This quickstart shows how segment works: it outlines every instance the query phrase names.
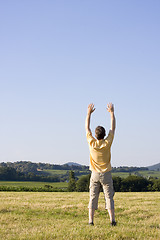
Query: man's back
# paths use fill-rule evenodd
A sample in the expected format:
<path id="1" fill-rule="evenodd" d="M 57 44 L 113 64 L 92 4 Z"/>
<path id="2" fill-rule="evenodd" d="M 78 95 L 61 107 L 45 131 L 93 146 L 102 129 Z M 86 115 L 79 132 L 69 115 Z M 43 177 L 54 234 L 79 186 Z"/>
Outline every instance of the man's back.
<path id="1" fill-rule="evenodd" d="M 90 155 L 90 169 L 91 171 L 104 172 L 111 171 L 111 163 L 110 165 L 111 155 L 110 150 L 111 146 L 114 136 L 112 132 L 110 131 L 106 139 L 97 140 L 92 136 L 91 132 L 88 132 L 87 135 L 87 140 L 89 145 Z"/>

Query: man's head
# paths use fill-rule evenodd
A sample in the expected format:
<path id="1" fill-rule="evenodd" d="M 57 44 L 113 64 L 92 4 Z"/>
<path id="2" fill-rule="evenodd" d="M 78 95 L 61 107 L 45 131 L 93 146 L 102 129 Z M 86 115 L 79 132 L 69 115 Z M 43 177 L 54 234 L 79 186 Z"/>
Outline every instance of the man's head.
<path id="1" fill-rule="evenodd" d="M 104 139 L 104 138 L 106 134 L 105 129 L 101 126 L 97 126 L 95 130 L 95 137 L 99 140 Z"/>

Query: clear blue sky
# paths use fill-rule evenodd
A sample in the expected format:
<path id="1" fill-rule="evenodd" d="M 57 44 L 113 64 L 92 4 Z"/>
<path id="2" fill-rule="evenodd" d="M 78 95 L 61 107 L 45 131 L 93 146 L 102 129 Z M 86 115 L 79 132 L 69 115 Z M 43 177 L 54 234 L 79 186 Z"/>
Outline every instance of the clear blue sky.
<path id="1" fill-rule="evenodd" d="M 87 165 L 89 164 L 89 151 L 85 136 L 84 123 L 88 104 L 92 102 L 96 105 L 96 110 L 92 117 L 91 126 L 93 133 L 96 125 L 103 125 L 109 132 L 110 120 L 106 107 L 108 102 L 113 102 L 115 106 L 115 112 L 117 123 L 116 133 L 112 148 L 112 166 L 147 166 L 160 162 L 160 148 L 159 144 L 160 122 L 160 1 L 137 0 L 133 1 L 124 0 L 110 1 L 105 0 L 99 1 L 50 0 L 44 1 L 39 0 L 31 1 L 9 0 L 0 2 L 0 126 L 0 162 L 26 160 L 34 162 L 40 162 L 61 164 L 71 161 Z"/>

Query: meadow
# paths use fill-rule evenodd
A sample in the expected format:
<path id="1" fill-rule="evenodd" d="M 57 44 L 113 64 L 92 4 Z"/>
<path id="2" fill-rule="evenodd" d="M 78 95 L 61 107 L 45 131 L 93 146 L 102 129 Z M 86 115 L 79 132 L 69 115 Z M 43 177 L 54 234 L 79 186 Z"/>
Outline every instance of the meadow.
<path id="1" fill-rule="evenodd" d="M 103 193 L 100 194 L 99 203 L 99 208 L 95 214 L 95 226 L 88 226 L 88 211 L 87 207 L 89 198 L 89 193 L 69 192 L 56 192 L 51 193 L 29 192 L 0 192 L 0 240 L 51 240 L 55 239 L 80 240 L 102 240 L 106 239 L 121 240 L 140 240 L 145 239 L 160 240 L 160 192 L 120 193 L 115 193 L 115 210 L 117 223 L 117 227 L 111 227 L 109 223 L 109 217 L 104 208 L 105 204 L 104 200 Z"/>
<path id="2" fill-rule="evenodd" d="M 64 175 L 68 173 L 70 171 L 68 170 L 54 170 L 46 169 L 48 170 L 44 170 L 40 172 L 47 173 L 47 174 L 52 176 L 59 175 Z"/>
<path id="3" fill-rule="evenodd" d="M 153 171 L 145 170 L 147 171 L 143 171 L 131 172 L 132 173 L 126 172 L 114 172 L 113 171 L 112 176 L 117 177 L 125 178 L 129 176 L 130 174 L 132 175 L 136 175 L 141 176 L 147 178 L 151 177 L 156 178 L 160 178 L 160 171 Z"/>
<path id="4" fill-rule="evenodd" d="M 66 182 L 43 182 L 27 181 L 0 181 L 0 186 L 16 187 L 44 187 L 45 185 L 49 185 L 55 188 L 57 188 L 62 189 L 60 188 L 66 189 L 68 185 L 68 183 Z"/>

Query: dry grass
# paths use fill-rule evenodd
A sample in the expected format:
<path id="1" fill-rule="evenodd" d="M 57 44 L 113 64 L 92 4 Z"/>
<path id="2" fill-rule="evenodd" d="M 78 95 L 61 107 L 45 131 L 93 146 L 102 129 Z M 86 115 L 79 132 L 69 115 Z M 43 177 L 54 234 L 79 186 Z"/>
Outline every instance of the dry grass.
<path id="1" fill-rule="evenodd" d="M 116 193 L 115 197 L 116 217 L 118 224 L 116 227 L 110 227 L 109 222 L 109 218 L 104 208 L 105 205 L 104 200 L 103 193 L 101 193 L 99 201 L 99 208 L 95 214 L 95 226 L 93 227 L 88 226 L 88 210 L 87 208 L 89 197 L 88 193 L 44 193 L 12 192 L 0 192 L 0 239 L 3 240 L 13 239 L 17 240 L 21 239 L 30 240 L 41 240 L 64 239 L 68 240 L 72 239 L 77 240 L 106 239 L 121 240 L 140 240 L 145 239 L 160 240 L 160 192 L 144 193 Z"/>

